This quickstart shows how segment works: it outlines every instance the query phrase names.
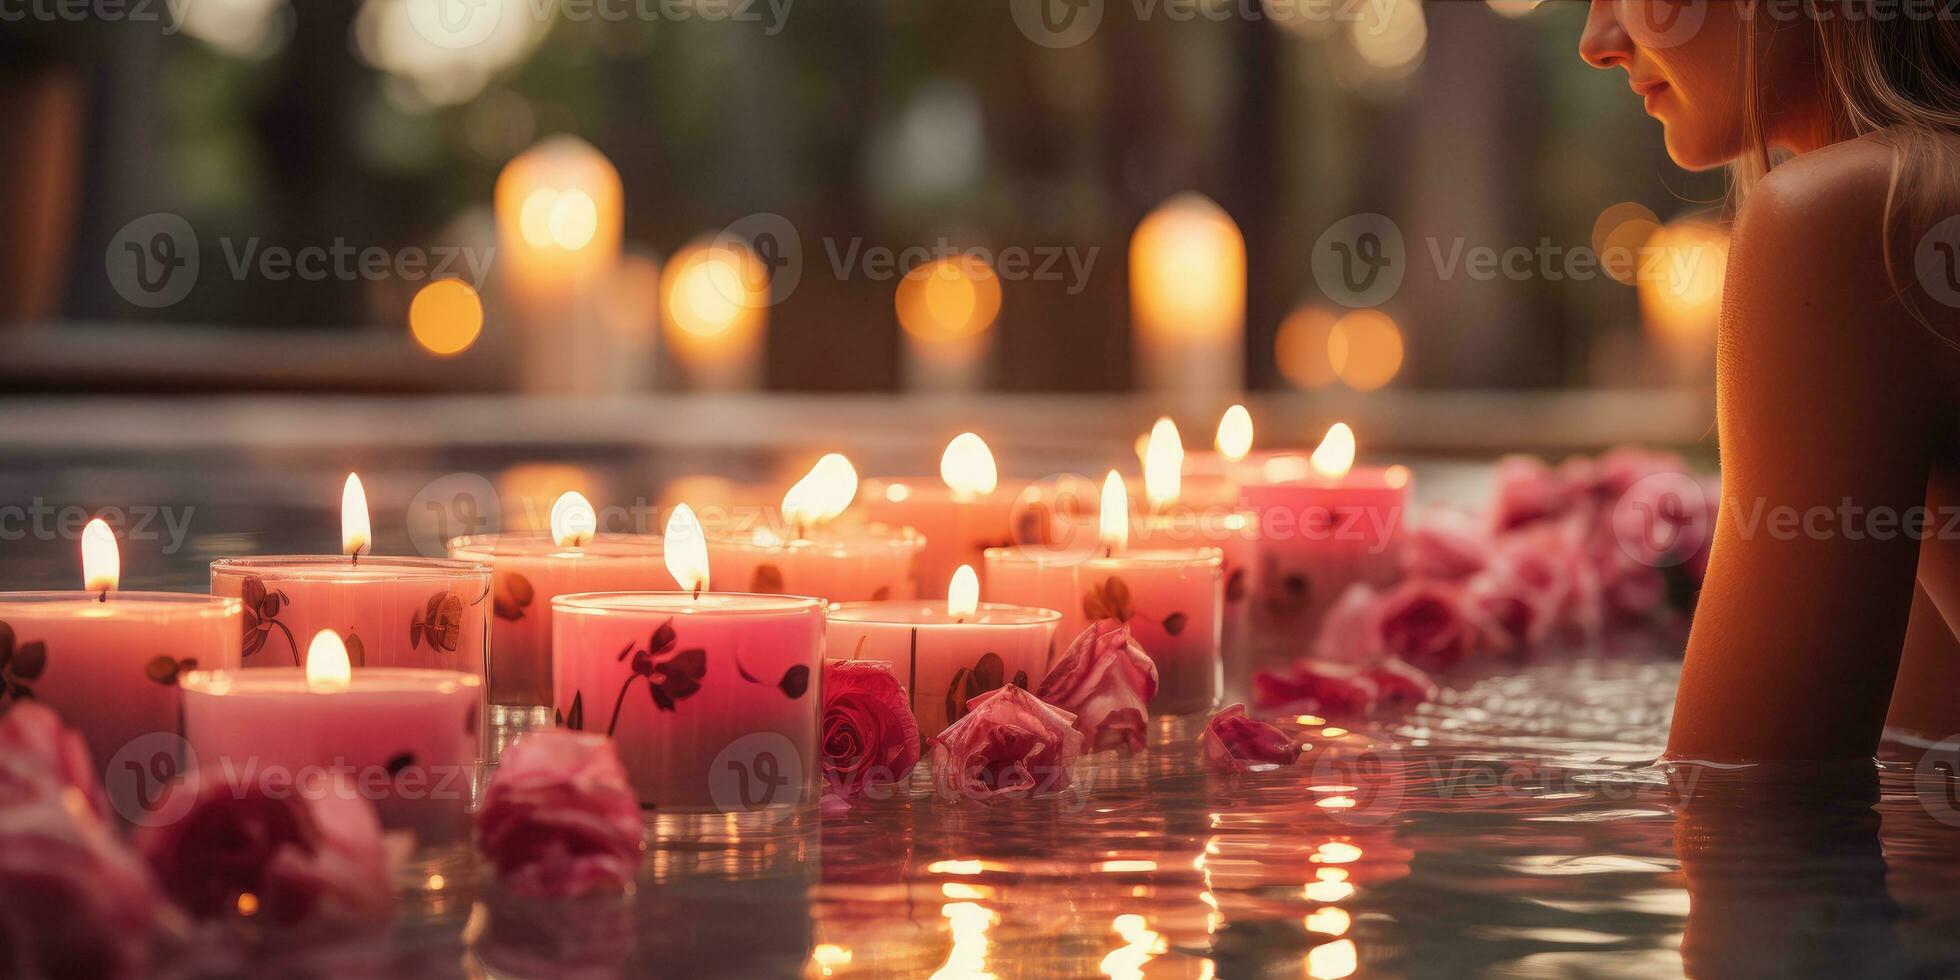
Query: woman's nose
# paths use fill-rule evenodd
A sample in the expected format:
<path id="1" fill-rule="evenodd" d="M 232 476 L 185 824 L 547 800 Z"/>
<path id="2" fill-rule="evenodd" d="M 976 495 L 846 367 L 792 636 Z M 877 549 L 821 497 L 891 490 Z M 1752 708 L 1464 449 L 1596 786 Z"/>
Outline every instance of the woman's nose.
<path id="1" fill-rule="evenodd" d="M 1622 25 L 1615 9 L 1616 0 L 1592 0 L 1580 45 L 1580 54 L 1587 63 L 1597 68 L 1607 69 L 1624 65 L 1632 56 L 1631 40 Z"/>

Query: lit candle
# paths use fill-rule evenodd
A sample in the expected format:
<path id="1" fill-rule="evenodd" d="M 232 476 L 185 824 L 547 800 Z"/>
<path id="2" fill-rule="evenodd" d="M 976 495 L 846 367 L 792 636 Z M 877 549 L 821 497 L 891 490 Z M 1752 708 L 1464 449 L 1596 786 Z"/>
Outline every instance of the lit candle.
<path id="1" fill-rule="evenodd" d="M 821 458 L 808 474 L 791 487 L 782 500 L 783 531 L 761 526 L 708 539 L 711 577 L 722 583 L 744 583 L 751 593 L 810 595 L 833 601 L 909 599 L 917 592 L 914 566 L 928 541 L 914 530 L 875 524 L 844 528 L 835 525 L 859 493 L 859 478 L 846 457 L 832 452 Z"/>
<path id="2" fill-rule="evenodd" d="M 507 533 L 461 537 L 448 542 L 449 558 L 489 566 L 492 572 L 491 612 L 494 618 L 487 678 L 492 724 L 531 726 L 549 723 L 553 685 L 552 602 L 559 595 L 588 592 L 670 589 L 675 585 L 664 564 L 661 538 L 648 534 L 598 534 L 596 513 L 583 495 L 573 491 L 562 494 L 551 506 L 548 531 Z"/>
<path id="3" fill-rule="evenodd" d="M 1159 548 L 1217 547 L 1221 552 L 1223 581 L 1222 646 L 1227 660 L 1233 660 L 1249 636 L 1248 597 L 1256 588 L 1258 528 L 1254 513 L 1237 505 L 1236 482 L 1228 499 L 1189 500 L 1186 495 L 1195 480 L 1182 476 L 1188 460 L 1173 421 L 1163 417 L 1152 429 L 1145 452 L 1144 473 L 1150 509 L 1134 528 L 1136 542 Z M 1250 430 L 1244 432 L 1249 449 Z"/>
<path id="4" fill-rule="evenodd" d="M 115 537 L 106 523 L 96 518 L 84 528 L 81 545 L 85 591 L 0 593 L 0 704 L 32 699 L 48 704 L 85 737 L 97 772 L 115 776 L 105 781 L 120 811 L 152 800 L 160 783 L 180 772 L 176 737 L 180 720 L 179 679 L 185 670 L 237 666 L 240 654 L 241 609 L 238 600 L 200 595 L 118 591 L 120 561 Z"/>
<path id="5" fill-rule="evenodd" d="M 490 569 L 478 562 L 373 556 L 367 501 L 359 477 L 350 474 L 342 492 L 342 556 L 275 556 L 216 560 L 211 565 L 211 593 L 240 599 L 244 604 L 243 653 L 245 667 L 302 666 L 302 639 L 332 629 L 342 638 L 356 669 L 376 666 L 442 668 L 483 676 L 486 668 L 491 600 Z"/>
<path id="6" fill-rule="evenodd" d="M 979 583 L 972 566 L 962 564 L 949 583 L 947 599 L 936 601 L 851 602 L 833 605 L 828 614 L 828 653 L 835 659 L 880 661 L 892 664 L 895 675 L 903 679 L 922 736 L 933 736 L 965 714 L 968 700 L 1009 683 L 1033 691 L 1045 675 L 1052 656 L 1055 630 L 1063 615 L 1057 610 L 979 601 Z"/>
<path id="7" fill-rule="evenodd" d="M 1355 467 L 1356 443 L 1351 428 L 1337 422 L 1302 466 L 1283 459 L 1268 460 L 1263 478 L 1244 484 L 1243 495 L 1259 521 L 1258 586 L 1250 608 L 1256 640 L 1268 656 L 1292 659 L 1312 636 L 1324 611 L 1353 583 L 1388 586 L 1399 576 L 1400 528 L 1410 490 L 1410 472 L 1402 466 Z"/>
<path id="8" fill-rule="evenodd" d="M 666 348 L 693 388 L 736 390 L 754 388 L 761 379 L 761 348 L 766 330 L 771 285 L 768 266 L 746 244 L 730 235 L 690 243 L 672 257 L 662 275 L 663 336 Z"/>
<path id="9" fill-rule="evenodd" d="M 1105 480 L 1099 516 L 1099 545 L 1093 550 L 1041 550 L 1031 547 L 989 549 L 986 553 L 987 586 L 997 600 L 1061 610 L 1060 642 L 1069 642 L 1093 620 L 1112 617 L 1127 622 L 1139 644 L 1158 666 L 1160 686 L 1149 708 L 1154 715 L 1181 715 L 1208 712 L 1220 697 L 1223 587 L 1221 549 L 1214 547 L 1134 549 L 1129 546 L 1130 518 L 1127 490 L 1120 475 L 1112 471 Z"/>
<path id="10" fill-rule="evenodd" d="M 482 679 L 462 671 L 396 668 L 352 668 L 344 640 L 330 628 L 312 634 L 304 666 L 191 672 L 183 678 L 183 732 L 200 766 L 212 771 L 221 766 L 238 778 L 305 793 L 353 792 L 375 803 L 385 828 L 412 832 L 419 847 L 451 846 L 465 842 L 479 740 Z"/>
<path id="11" fill-rule="evenodd" d="M 816 752 L 821 700 L 816 685 L 823 654 L 823 600 L 805 597 L 710 592 L 710 566 L 702 530 L 689 506 L 680 503 L 671 513 L 665 531 L 665 562 L 680 591 L 588 593 L 554 599 L 555 708 L 561 725 L 611 735 L 643 804 L 666 813 L 726 813 L 771 809 L 813 802 L 820 775 Z"/>
<path id="12" fill-rule="evenodd" d="M 1178 396 L 1184 407 L 1211 402 L 1219 393 L 1240 390 L 1243 381 L 1246 250 L 1244 238 L 1234 220 L 1214 202 L 1200 194 L 1187 193 L 1168 199 L 1139 224 L 1132 235 L 1130 255 L 1131 310 L 1140 383 L 1146 388 Z"/>
<path id="13" fill-rule="evenodd" d="M 864 482 L 864 510 L 870 520 L 892 526 L 909 526 L 922 533 L 926 541 L 916 564 L 920 595 L 937 599 L 941 587 L 961 564 L 977 564 L 986 548 L 1012 543 L 1013 493 L 999 489 L 997 465 L 985 441 L 970 431 L 953 438 L 942 455 L 939 481 L 923 478 L 894 478 Z"/>

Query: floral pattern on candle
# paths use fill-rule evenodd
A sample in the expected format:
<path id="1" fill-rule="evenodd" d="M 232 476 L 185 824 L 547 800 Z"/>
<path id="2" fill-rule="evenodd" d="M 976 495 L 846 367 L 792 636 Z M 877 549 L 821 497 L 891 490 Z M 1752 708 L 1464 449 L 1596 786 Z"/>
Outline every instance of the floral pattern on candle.
<path id="1" fill-rule="evenodd" d="M 281 611 L 290 604 L 290 599 L 283 589 L 268 590 L 260 576 L 248 576 L 242 578 L 240 599 L 244 608 L 243 617 L 244 632 L 241 649 L 243 657 L 250 658 L 262 650 L 275 627 L 283 633 L 295 667 L 301 662 L 296 639 L 290 628 L 278 619 Z"/>
<path id="2" fill-rule="evenodd" d="M 13 628 L 5 622 L 0 622 L 0 697 L 18 701 L 32 699 L 35 694 L 30 683 L 39 679 L 47 664 L 47 649 L 44 641 L 33 641 L 16 645 L 16 634 Z"/>
<path id="3" fill-rule="evenodd" d="M 1092 622 L 1103 619 L 1115 619 L 1126 624 L 1138 616 L 1128 586 L 1120 576 L 1112 575 L 1098 582 L 1093 582 L 1084 593 L 1082 603 L 1085 616 Z M 1173 612 L 1159 620 L 1144 615 L 1143 620 L 1159 625 L 1169 636 L 1181 635 L 1190 618 L 1183 612 Z"/>
<path id="4" fill-rule="evenodd" d="M 1007 685 L 1004 661 L 998 653 L 988 652 L 980 657 L 972 667 L 961 667 L 955 674 L 946 696 L 946 719 L 949 724 L 962 718 L 970 710 L 967 703 L 980 695 Z M 1030 679 L 1026 670 L 1017 670 L 1010 683 L 1025 690 L 1030 689 Z"/>
<path id="5" fill-rule="evenodd" d="M 524 619 L 526 611 L 535 600 L 535 588 L 525 576 L 512 572 L 493 573 L 493 615 L 497 618 L 514 622 Z"/>

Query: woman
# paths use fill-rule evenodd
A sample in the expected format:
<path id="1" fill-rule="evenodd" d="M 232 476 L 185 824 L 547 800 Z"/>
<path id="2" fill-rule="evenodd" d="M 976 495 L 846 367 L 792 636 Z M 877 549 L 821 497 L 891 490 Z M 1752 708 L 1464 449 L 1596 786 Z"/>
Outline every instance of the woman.
<path id="1" fill-rule="evenodd" d="M 1734 168 L 1739 200 L 1717 356 L 1723 499 L 1712 556 L 1685 662 L 1668 751 L 1676 758 L 1749 760 L 1869 757 L 1888 723 L 1939 738 L 1960 731 L 1960 532 L 1946 526 L 1960 501 L 1960 308 L 1960 245 L 1960 221 L 1942 223 L 1960 203 L 1960 27 L 1947 5 L 1877 0 L 1593 0 L 1580 52 L 1596 68 L 1623 68 L 1651 114 L 1662 122 L 1670 155 L 1686 169 Z"/>

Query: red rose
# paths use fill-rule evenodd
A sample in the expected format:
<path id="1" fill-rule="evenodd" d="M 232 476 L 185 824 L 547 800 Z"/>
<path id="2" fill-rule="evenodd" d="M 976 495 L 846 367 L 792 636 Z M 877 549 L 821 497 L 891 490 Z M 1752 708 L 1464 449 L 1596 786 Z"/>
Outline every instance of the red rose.
<path id="1" fill-rule="evenodd" d="M 847 803 L 870 787 L 890 785 L 908 776 L 920 758 L 920 734 L 905 691 L 887 663 L 867 661 L 827 661 L 822 676 L 824 707 L 822 741 L 825 794 Z"/>
<path id="2" fill-rule="evenodd" d="M 1433 700 L 1439 688 L 1423 671 L 1395 657 L 1386 657 L 1362 667 L 1303 659 L 1284 672 L 1261 671 L 1253 677 L 1254 701 L 1262 710 L 1304 711 L 1336 717 L 1355 717 L 1369 714 L 1381 703 L 1408 705 Z"/>
<path id="3" fill-rule="evenodd" d="M 1071 785 L 1071 765 L 1082 750 L 1083 735 L 1074 729 L 1074 715 L 1043 702 L 1034 695 L 1012 684 L 975 697 L 968 705 L 970 712 L 932 740 L 930 764 L 935 788 L 940 798 L 952 801 L 965 797 L 988 802 L 1057 793 Z"/>
<path id="4" fill-rule="evenodd" d="M 71 789 L 79 793 L 97 818 L 108 822 L 110 811 L 85 741 L 78 732 L 66 727 L 53 709 L 34 701 L 16 702 L 0 720 L 0 805 L 28 802 L 37 797 Z"/>
<path id="5" fill-rule="evenodd" d="M 1460 662 L 1476 650 L 1480 636 L 1480 622 L 1463 605 L 1457 590 L 1422 581 L 1410 581 L 1387 595 L 1378 610 L 1378 625 L 1383 649 L 1416 665 L 1434 668 L 1445 668 Z"/>
<path id="6" fill-rule="evenodd" d="M 1207 723 L 1200 737 L 1204 760 L 1215 768 L 1232 772 L 1246 772 L 1255 765 L 1292 765 L 1297 759 L 1302 748 L 1276 726 L 1249 718 L 1243 704 L 1234 704 L 1215 714 Z"/>
<path id="7" fill-rule="evenodd" d="M 233 913 L 244 896 L 253 896 L 259 918 L 285 925 L 337 925 L 372 922 L 392 915 L 394 896 L 380 824 L 373 803 L 348 793 L 298 787 L 273 795 L 258 780 L 238 785 L 220 771 L 200 770 L 174 783 L 158 812 L 184 812 L 178 820 L 140 829 L 136 841 L 168 893 L 197 918 Z"/>
<path id="8" fill-rule="evenodd" d="M 501 754 L 496 776 L 486 791 L 477 818 L 478 850 L 495 865 L 499 878 L 512 893 L 536 897 L 561 898 L 626 890 L 636 875 L 645 828 L 636 795 L 611 740 L 601 735 L 561 730 L 537 730 L 525 734 Z"/>
<path id="9" fill-rule="evenodd" d="M 1104 619 L 1093 621 L 1072 643 L 1039 684 L 1036 695 L 1044 702 L 1075 714 L 1075 728 L 1084 735 L 1089 752 L 1122 746 L 1141 751 L 1146 742 L 1148 719 L 1147 705 L 1158 688 L 1158 673 L 1154 663 L 1133 640 L 1127 626 L 1120 620 Z"/>

